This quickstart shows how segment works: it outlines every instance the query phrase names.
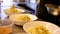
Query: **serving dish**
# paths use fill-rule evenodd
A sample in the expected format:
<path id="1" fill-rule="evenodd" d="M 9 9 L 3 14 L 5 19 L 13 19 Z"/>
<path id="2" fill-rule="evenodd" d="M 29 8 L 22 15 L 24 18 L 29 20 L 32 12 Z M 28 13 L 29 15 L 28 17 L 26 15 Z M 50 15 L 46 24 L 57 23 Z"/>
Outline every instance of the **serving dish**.
<path id="1" fill-rule="evenodd" d="M 16 14 L 9 16 L 9 19 L 15 22 L 16 25 L 23 25 L 28 22 L 31 21 L 33 21 L 37 19 L 37 16 L 30 14 Z"/>
<path id="2" fill-rule="evenodd" d="M 24 24 L 23 26 L 24 32 L 25 30 L 28 34 L 32 34 L 30 33 L 36 31 L 34 29 L 30 31 L 27 30 L 33 28 L 36 24 L 41 25 L 43 25 L 39 27 L 45 26 L 44 27 L 49 31 L 50 34 L 60 34 L 60 27 L 52 23 L 43 21 L 31 21 L 29 22 Z M 37 28 L 37 30 L 36 33 L 38 30 Z M 35 28 L 36 28 L 36 27 L 35 26 Z M 41 32 L 41 31 L 40 30 L 40 32 Z M 45 30 L 45 32 L 46 32 L 46 31 Z"/>

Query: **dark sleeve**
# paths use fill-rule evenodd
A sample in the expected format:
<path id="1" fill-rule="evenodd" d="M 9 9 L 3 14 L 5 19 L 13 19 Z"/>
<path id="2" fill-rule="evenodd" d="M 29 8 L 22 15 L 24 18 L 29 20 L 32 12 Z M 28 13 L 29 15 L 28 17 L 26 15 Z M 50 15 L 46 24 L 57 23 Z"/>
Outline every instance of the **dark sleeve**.
<path id="1" fill-rule="evenodd" d="M 47 8 L 45 6 L 45 1 L 44 0 L 40 0 L 40 2 L 37 6 L 37 10 L 36 14 L 38 17 L 39 18 L 47 14 Z"/>

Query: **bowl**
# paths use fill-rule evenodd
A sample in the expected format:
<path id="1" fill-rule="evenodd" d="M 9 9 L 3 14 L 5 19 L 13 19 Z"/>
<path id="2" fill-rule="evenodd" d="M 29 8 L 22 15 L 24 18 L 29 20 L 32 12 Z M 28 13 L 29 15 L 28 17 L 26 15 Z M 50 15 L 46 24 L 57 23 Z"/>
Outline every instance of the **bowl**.
<path id="1" fill-rule="evenodd" d="M 14 8 L 18 11 L 16 12 L 17 11 L 11 12 L 9 8 L 5 9 L 4 10 L 5 14 L 8 16 L 15 14 L 19 14 L 25 12 L 25 10 L 24 9 Z"/>
<path id="2" fill-rule="evenodd" d="M 56 25 L 49 22 L 41 21 L 31 21 L 29 22 L 24 24 L 23 26 L 24 32 L 25 30 L 28 34 L 32 34 L 31 33 L 28 29 L 31 29 L 37 24 L 40 25 L 44 26 L 49 32 L 51 34 L 60 34 L 60 27 Z M 33 31 L 32 29 L 31 32 L 32 31 Z M 41 27 L 42 26 L 40 26 L 40 27 Z M 36 30 L 34 30 L 34 31 L 35 31 Z M 46 32 L 46 31 L 45 30 L 45 32 Z"/>
<path id="3" fill-rule="evenodd" d="M 16 25 L 21 25 L 21 26 L 28 22 L 28 21 L 33 21 L 36 20 L 37 18 L 35 15 L 32 15 L 32 14 L 14 14 L 14 15 L 9 16 L 9 19 L 15 22 Z M 16 18 L 20 19 L 19 21 L 16 20 Z M 18 17 L 19 17 L 19 18 Z M 23 17 L 23 18 L 22 17 Z M 21 19 L 22 18 L 22 19 Z M 22 21 L 21 21 L 22 20 Z"/>
<path id="4" fill-rule="evenodd" d="M 0 28 L 0 34 L 8 34 L 12 33 L 12 29 L 14 22 L 8 19 L 2 19 L 4 20 L 0 20 L 0 25 L 1 23 Z"/>
<path id="5" fill-rule="evenodd" d="M 48 4 L 44 5 L 47 7 L 48 11 L 48 13 L 54 16 L 59 16 L 60 14 L 60 9 L 58 5 Z"/>

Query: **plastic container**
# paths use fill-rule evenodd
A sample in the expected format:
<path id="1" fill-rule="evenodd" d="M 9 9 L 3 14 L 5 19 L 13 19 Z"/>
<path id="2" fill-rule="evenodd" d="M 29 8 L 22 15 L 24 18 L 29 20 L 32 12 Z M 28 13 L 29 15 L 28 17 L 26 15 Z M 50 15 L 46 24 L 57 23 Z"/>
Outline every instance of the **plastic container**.
<path id="1" fill-rule="evenodd" d="M 14 22 L 8 19 L 3 19 L 5 20 L 0 20 L 0 25 L 1 23 L 0 28 L 0 33 L 4 34 L 8 34 L 12 32 L 12 29 Z"/>

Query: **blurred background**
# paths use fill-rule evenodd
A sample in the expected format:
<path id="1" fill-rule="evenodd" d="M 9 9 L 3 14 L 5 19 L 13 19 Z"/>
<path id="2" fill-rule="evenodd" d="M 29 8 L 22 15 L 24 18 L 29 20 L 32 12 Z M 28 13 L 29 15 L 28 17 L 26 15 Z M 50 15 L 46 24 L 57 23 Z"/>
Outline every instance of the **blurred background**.
<path id="1" fill-rule="evenodd" d="M 4 13 L 4 9 L 9 8 L 13 3 L 15 7 L 20 8 L 21 7 L 25 9 L 26 11 L 27 12 L 33 14 L 35 14 L 37 4 L 38 4 L 40 0 L 0 0 L 0 18 L 4 19 L 7 15 Z"/>

